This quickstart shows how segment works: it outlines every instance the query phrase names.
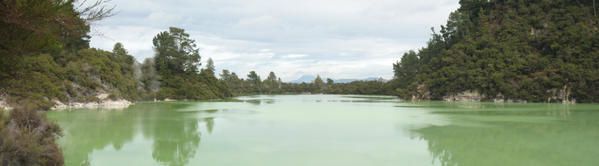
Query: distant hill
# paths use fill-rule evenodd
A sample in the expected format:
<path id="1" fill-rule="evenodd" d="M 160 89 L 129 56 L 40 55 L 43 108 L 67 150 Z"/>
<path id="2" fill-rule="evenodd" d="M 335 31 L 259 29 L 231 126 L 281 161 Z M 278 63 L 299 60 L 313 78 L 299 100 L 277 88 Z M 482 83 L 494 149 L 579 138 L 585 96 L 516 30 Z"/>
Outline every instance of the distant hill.
<path id="1" fill-rule="evenodd" d="M 289 82 L 292 83 L 310 83 L 317 78 L 315 77 L 317 76 L 311 75 L 302 75 L 302 76 L 295 80 Z"/>
<path id="2" fill-rule="evenodd" d="M 340 79 L 333 79 L 335 83 L 349 83 L 355 81 L 368 81 L 377 80 L 380 78 L 378 77 L 367 77 L 369 78 L 359 79 L 350 78 Z M 312 75 L 302 75 L 302 76 L 295 80 L 289 82 L 292 83 L 310 83 L 316 79 L 316 76 Z M 322 78 L 326 81 L 327 78 Z"/>

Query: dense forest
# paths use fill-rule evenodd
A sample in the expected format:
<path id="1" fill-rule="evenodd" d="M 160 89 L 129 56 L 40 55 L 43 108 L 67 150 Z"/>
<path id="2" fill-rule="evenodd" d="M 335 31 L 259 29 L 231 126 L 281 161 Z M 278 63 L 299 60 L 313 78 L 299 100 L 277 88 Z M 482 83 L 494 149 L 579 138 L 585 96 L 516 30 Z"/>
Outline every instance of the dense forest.
<path id="1" fill-rule="evenodd" d="M 451 14 L 446 25 L 442 26 L 439 32 L 433 31 L 433 35 L 425 48 L 405 53 L 399 62 L 394 64 L 395 78 L 393 85 L 400 97 L 408 99 L 456 100 L 456 96 L 468 96 L 485 100 L 503 100 L 545 102 L 599 102 L 599 18 L 594 0 L 533 0 L 529 1 L 515 0 L 461 0 L 459 9 Z"/>

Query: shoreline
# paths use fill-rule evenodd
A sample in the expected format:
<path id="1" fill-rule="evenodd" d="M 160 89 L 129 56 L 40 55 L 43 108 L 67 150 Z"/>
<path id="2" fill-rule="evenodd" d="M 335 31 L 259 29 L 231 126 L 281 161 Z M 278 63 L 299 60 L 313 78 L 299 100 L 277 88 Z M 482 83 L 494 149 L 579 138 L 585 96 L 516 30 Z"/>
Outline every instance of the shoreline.
<path id="1" fill-rule="evenodd" d="M 136 103 L 127 100 L 121 99 L 118 100 L 105 100 L 98 102 L 75 102 L 66 104 L 59 101 L 55 101 L 56 105 L 51 108 L 50 111 L 60 111 L 74 109 L 124 109 Z"/>
<path id="2" fill-rule="evenodd" d="M 105 99 L 97 102 L 80 102 L 64 103 L 55 99 L 55 105 L 47 111 L 62 111 L 74 109 L 101 109 L 120 110 L 128 108 L 130 106 L 140 102 L 148 102 L 146 101 L 131 101 L 123 99 L 112 100 L 105 97 L 105 95 L 97 95 Z M 491 100 L 482 100 L 478 98 L 470 96 L 455 96 L 438 100 L 406 100 L 394 95 L 377 95 L 367 94 L 366 96 L 384 96 L 395 97 L 402 102 L 434 102 L 457 103 L 485 103 L 508 104 L 562 104 L 566 105 L 579 104 L 585 104 L 585 103 L 571 102 L 531 102 L 523 100 L 503 100 L 499 99 Z M 261 94 L 264 95 L 362 95 L 360 94 Z M 7 110 L 12 110 L 13 108 L 7 103 L 5 99 L 0 98 L 0 109 Z M 166 102 L 187 101 L 191 100 L 181 100 L 166 99 L 162 100 L 152 101 L 155 102 Z M 243 95 L 246 96 L 256 96 L 254 95 Z M 598 104 L 596 103 L 586 103 L 587 104 Z"/>

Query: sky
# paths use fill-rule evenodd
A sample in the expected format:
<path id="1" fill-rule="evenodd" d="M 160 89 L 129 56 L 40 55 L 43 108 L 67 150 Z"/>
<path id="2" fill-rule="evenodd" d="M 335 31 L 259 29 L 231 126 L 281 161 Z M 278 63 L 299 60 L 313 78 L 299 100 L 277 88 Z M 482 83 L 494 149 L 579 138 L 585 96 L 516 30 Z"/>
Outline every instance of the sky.
<path id="1" fill-rule="evenodd" d="M 445 24 L 448 14 L 459 7 L 458 0 L 280 0 L 113 0 L 106 4 L 115 6 L 116 15 L 101 21 L 92 23 L 92 47 L 111 50 L 116 42 L 121 42 L 129 52 L 140 62 L 155 54 L 152 48 L 152 38 L 157 34 L 173 26 L 185 29 L 197 43 L 203 62 L 212 57 L 218 71 L 225 69 L 235 72 L 241 77 L 245 77 L 249 71 L 254 70 L 264 78 L 272 70 L 284 81 L 292 81 L 304 75 L 319 75 L 323 77 L 336 79 L 380 77 L 390 80 L 393 76 L 392 64 L 399 60 L 404 52 L 422 48 L 431 36 L 431 28 Z"/>

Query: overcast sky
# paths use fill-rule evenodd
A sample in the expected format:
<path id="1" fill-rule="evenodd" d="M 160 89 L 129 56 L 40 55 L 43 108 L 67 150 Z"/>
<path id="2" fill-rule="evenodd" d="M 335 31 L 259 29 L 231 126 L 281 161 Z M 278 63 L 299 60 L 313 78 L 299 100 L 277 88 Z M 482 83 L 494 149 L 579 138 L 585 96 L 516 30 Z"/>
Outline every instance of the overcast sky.
<path id="1" fill-rule="evenodd" d="M 458 0 L 292 0 L 135 0 L 113 0 L 109 3 L 116 6 L 117 15 L 96 23 L 92 24 L 92 47 L 111 50 L 115 42 L 122 42 L 132 55 L 139 61 L 154 55 L 152 48 L 152 39 L 157 33 L 167 30 L 171 26 L 184 28 L 198 44 L 203 61 L 211 57 L 214 61 L 218 71 L 228 69 L 244 77 L 252 70 L 257 71 L 264 78 L 269 71 L 273 71 L 285 81 L 291 81 L 303 75 L 319 75 L 332 78 L 355 78 L 382 77 L 388 79 L 393 78 L 392 65 L 406 50 L 422 48 L 431 35 L 430 27 L 438 27 L 446 22 L 449 13 L 458 8 Z"/>

